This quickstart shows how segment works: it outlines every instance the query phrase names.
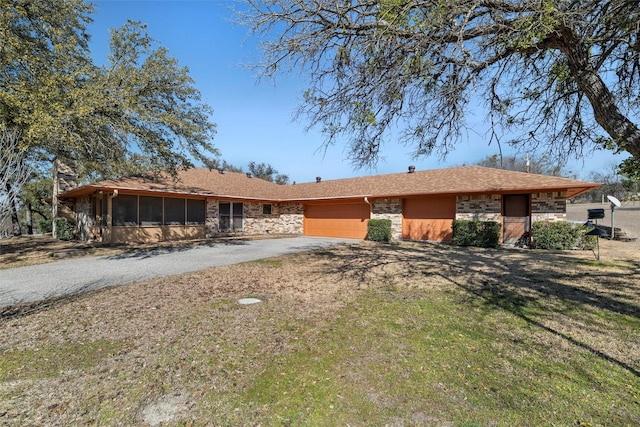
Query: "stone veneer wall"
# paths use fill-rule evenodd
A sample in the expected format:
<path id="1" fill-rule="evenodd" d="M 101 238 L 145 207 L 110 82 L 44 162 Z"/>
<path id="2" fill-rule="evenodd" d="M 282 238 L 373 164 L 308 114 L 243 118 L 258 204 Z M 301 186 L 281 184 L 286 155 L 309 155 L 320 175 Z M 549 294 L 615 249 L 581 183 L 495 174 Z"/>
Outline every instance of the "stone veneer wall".
<path id="1" fill-rule="evenodd" d="M 205 232 L 206 237 L 209 238 L 215 236 L 219 231 L 219 222 L 218 215 L 219 211 L 218 204 L 218 200 L 214 199 L 207 199 L 206 202 Z"/>
<path id="2" fill-rule="evenodd" d="M 77 175 L 72 167 L 62 162 L 58 159 L 54 159 L 54 166 L 57 170 L 56 179 L 54 183 L 54 193 L 59 195 L 77 187 Z M 64 201 L 58 199 L 57 214 L 58 218 L 65 219 L 69 219 L 78 218 L 74 210 L 74 202 Z"/>
<path id="3" fill-rule="evenodd" d="M 244 210 L 243 232 L 247 234 L 303 234 L 303 228 L 304 206 L 300 203 L 271 203 L 272 211 L 270 215 L 263 214 L 263 203 L 244 203 Z"/>
<path id="4" fill-rule="evenodd" d="M 560 221 L 566 221 L 566 192 L 545 192 L 543 193 L 533 193 L 531 196 L 532 222 L 543 221 L 553 222 Z"/>
<path id="5" fill-rule="evenodd" d="M 489 195 L 471 195 L 457 196 L 456 201 L 456 219 L 461 220 L 470 220 L 491 221 L 500 222 L 501 216 L 502 196 L 499 194 L 493 194 Z"/>
<path id="6" fill-rule="evenodd" d="M 302 234 L 303 230 L 304 206 L 300 203 L 271 203 L 272 209 L 271 215 L 263 214 L 263 202 L 243 202 L 243 230 L 237 232 L 241 234 Z M 218 200 L 214 199 L 207 200 L 206 217 L 206 233 L 207 237 L 211 237 L 220 232 L 218 215 L 219 213 Z"/>
<path id="7" fill-rule="evenodd" d="M 85 197 L 83 198 L 76 199 L 75 205 L 76 219 L 76 226 L 79 240 L 84 241 L 93 240 L 97 237 L 92 235 L 92 230 L 95 224 L 95 219 L 92 215 L 92 197 Z"/>
<path id="8" fill-rule="evenodd" d="M 371 219 L 387 219 L 391 220 L 392 239 L 397 240 L 402 239 L 402 203 L 401 199 L 393 198 L 389 198 L 385 199 L 376 199 L 371 202 Z"/>

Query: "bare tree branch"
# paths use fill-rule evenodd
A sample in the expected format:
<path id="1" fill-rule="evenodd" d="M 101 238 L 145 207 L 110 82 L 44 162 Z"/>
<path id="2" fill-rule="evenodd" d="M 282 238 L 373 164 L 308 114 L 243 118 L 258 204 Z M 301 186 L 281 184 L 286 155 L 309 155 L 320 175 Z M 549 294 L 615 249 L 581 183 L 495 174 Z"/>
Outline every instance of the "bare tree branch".
<path id="1" fill-rule="evenodd" d="M 17 202 L 23 186 L 28 179 L 31 173 L 31 169 L 29 165 L 26 161 L 25 154 L 20 148 L 20 133 L 16 130 L 9 130 L 4 126 L 0 126 L 0 221 L 17 211 Z"/>
<path id="2" fill-rule="evenodd" d="M 362 0 L 245 0 L 249 9 L 239 14 L 239 20 L 250 27 L 250 32 L 263 40 L 264 61 L 256 66 L 262 77 L 275 77 L 282 72 L 298 71 L 308 79 L 309 85 L 297 117 L 306 117 L 310 127 L 319 127 L 326 135 L 326 145 L 344 143 L 352 160 L 358 166 L 374 165 L 388 140 L 401 129 L 401 139 L 416 156 L 445 155 L 460 141 L 468 126 L 467 118 L 480 98 L 486 102 L 487 125 L 491 127 L 491 141 L 500 142 L 504 135 L 516 135 L 505 142 L 522 147 L 538 148 L 561 157 L 595 147 L 627 152 L 640 159 L 640 132 L 637 125 L 640 113 L 640 3 L 631 0 Z"/>

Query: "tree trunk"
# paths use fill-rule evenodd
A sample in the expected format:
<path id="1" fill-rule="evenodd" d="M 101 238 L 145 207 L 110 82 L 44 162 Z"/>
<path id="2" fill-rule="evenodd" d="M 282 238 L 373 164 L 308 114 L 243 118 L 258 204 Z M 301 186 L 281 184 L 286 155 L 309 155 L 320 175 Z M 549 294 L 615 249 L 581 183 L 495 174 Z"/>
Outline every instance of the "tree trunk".
<path id="1" fill-rule="evenodd" d="M 27 234 L 32 235 L 33 235 L 33 217 L 31 203 L 27 203 L 26 206 L 26 218 Z"/>
<path id="2" fill-rule="evenodd" d="M 20 236 L 22 235 L 22 231 L 21 226 L 19 219 L 17 206 L 15 202 L 14 202 L 11 215 L 12 223 L 13 235 L 16 236 Z"/>
<path id="3" fill-rule="evenodd" d="M 11 186 L 8 182 L 6 186 L 7 193 L 9 198 L 9 202 L 11 211 L 12 231 L 12 236 L 21 236 L 21 226 L 19 221 L 17 201 L 14 197 L 13 201 L 11 195 L 13 190 L 12 190 Z"/>
<path id="4" fill-rule="evenodd" d="M 52 173 L 53 180 L 52 199 L 52 238 L 57 239 L 58 233 L 57 229 L 58 209 L 59 183 L 59 178 L 58 174 L 59 170 L 59 161 L 56 157 L 53 162 Z"/>
<path id="5" fill-rule="evenodd" d="M 621 149 L 630 153 L 634 157 L 640 160 L 640 129 L 620 111 L 610 90 L 591 64 L 588 48 L 571 29 L 566 28 L 561 33 L 560 49 L 566 56 L 571 74 L 581 90 L 587 97 L 594 111 L 595 120 L 609 135 Z"/>

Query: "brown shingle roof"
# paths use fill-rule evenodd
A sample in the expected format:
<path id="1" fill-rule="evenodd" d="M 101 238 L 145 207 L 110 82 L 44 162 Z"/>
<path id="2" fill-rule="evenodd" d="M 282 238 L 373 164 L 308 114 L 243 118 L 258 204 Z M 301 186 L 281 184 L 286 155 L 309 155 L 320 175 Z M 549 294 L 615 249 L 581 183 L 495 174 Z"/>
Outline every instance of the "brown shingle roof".
<path id="1" fill-rule="evenodd" d="M 167 174 L 156 178 L 134 177 L 103 181 L 90 185 L 71 190 L 61 196 L 72 198 L 90 194 L 97 190 L 109 191 L 116 189 L 123 191 L 137 193 L 160 193 L 178 195 L 190 195 L 267 200 L 279 198 L 280 186 L 262 179 L 251 177 L 244 173 L 225 172 L 221 173 L 217 170 L 211 170 L 204 168 L 194 168 L 178 172 L 177 181 Z"/>
<path id="2" fill-rule="evenodd" d="M 115 189 L 122 191 L 145 193 L 162 193 L 180 195 L 198 195 L 223 198 L 252 199 L 268 201 L 303 201 L 307 200 L 370 197 L 401 197 L 425 194 L 464 194 L 566 191 L 569 198 L 599 186 L 600 184 L 558 177 L 532 174 L 474 166 L 465 166 L 452 168 L 383 175 L 377 175 L 282 186 L 257 178 L 249 178 L 246 174 L 229 172 L 221 173 L 216 170 L 197 168 L 179 172 L 177 182 L 166 176 L 156 181 L 143 178 L 129 178 L 105 181 L 66 192 L 63 197 L 77 197 L 89 194 L 97 190 L 109 191 Z"/>
<path id="3" fill-rule="evenodd" d="M 384 197 L 429 194 L 464 194 L 526 192 L 567 191 L 569 198 L 601 185 L 600 184 L 559 177 L 533 174 L 475 166 L 463 166 L 451 168 L 382 175 L 378 175 L 301 184 L 289 187 L 287 194 L 290 199 L 313 199 L 347 197 L 352 196 Z"/>

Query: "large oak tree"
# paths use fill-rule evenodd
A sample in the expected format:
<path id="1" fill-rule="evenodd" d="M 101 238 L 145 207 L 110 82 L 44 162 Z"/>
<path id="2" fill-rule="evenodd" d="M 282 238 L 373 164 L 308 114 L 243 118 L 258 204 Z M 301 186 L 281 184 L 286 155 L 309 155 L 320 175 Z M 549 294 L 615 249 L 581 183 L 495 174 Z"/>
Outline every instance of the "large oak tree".
<path id="1" fill-rule="evenodd" d="M 633 0 L 245 0 L 248 5 L 239 18 L 264 40 L 264 62 L 259 65 L 263 76 L 274 76 L 280 71 L 300 70 L 311 82 L 299 113 L 309 116 L 311 126 L 318 126 L 326 133 L 328 145 L 347 137 L 350 158 L 358 165 L 372 165 L 379 159 L 381 147 L 392 131 L 403 129 L 401 140 L 410 146 L 414 155 L 447 154 L 460 140 L 470 115 L 482 100 L 490 130 L 488 140 L 541 149 L 548 155 L 581 154 L 584 148 L 602 148 L 632 154 L 627 166 L 640 166 L 640 132 L 638 128 L 640 65 L 640 2 Z"/>
<path id="2" fill-rule="evenodd" d="M 210 121 L 211 108 L 203 102 L 186 67 L 182 67 L 168 52 L 148 35 L 144 25 L 133 21 L 112 31 L 109 57 L 105 65 L 95 65 L 90 55 L 86 27 L 91 20 L 92 6 L 81 0 L 0 0 L 0 122 L 8 129 L 18 129 L 21 135 L 20 148 L 33 158 L 46 159 L 54 164 L 54 174 L 58 162 L 72 164 L 79 174 L 86 177 L 110 177 L 151 169 L 172 171 L 192 166 L 193 161 L 206 159 L 219 153 L 211 143 L 216 127 Z M 57 200 L 54 178 L 53 206 L 55 223 Z"/>

